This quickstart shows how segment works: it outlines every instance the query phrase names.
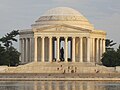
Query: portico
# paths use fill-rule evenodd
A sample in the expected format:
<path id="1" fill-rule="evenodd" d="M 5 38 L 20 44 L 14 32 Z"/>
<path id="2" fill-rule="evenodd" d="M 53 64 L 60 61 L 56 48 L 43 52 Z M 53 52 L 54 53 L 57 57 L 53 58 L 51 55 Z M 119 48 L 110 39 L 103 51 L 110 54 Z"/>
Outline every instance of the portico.
<path id="1" fill-rule="evenodd" d="M 34 60 L 32 60 L 31 53 L 33 53 L 30 47 L 32 44 L 31 40 L 33 40 L 29 38 L 25 39 L 20 39 L 20 40 L 22 44 L 21 44 L 24 49 L 24 54 L 21 55 L 25 63 L 28 59 L 31 63 L 31 61 L 40 62 L 56 62 L 60 61 L 60 51 L 61 41 L 64 41 L 64 62 L 96 62 L 94 61 L 99 62 L 100 56 L 104 51 L 105 43 L 104 44 L 105 40 L 103 39 L 98 38 L 82 37 L 68 37 L 64 36 L 58 37 L 59 36 L 54 37 L 50 36 L 35 36 L 34 39 L 34 44 L 35 42 L 34 49 Z M 90 41 L 92 41 L 92 44 L 90 44 Z M 94 50 L 95 49 L 97 50 Z"/>

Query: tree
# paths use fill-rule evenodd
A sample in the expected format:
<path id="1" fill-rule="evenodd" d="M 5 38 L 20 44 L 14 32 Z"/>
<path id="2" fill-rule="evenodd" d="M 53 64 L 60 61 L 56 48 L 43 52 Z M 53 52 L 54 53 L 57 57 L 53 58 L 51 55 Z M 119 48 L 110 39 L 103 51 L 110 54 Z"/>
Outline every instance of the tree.
<path id="1" fill-rule="evenodd" d="M 117 50 L 111 49 L 107 49 L 105 53 L 103 54 L 103 58 L 101 60 L 103 65 L 109 67 L 120 66 L 120 44 Z M 113 44 L 112 43 L 112 45 L 113 45 Z"/>
<path id="2" fill-rule="evenodd" d="M 19 35 L 19 31 L 17 30 L 13 30 L 12 32 L 8 33 L 4 36 L 1 38 L 0 39 L 1 44 L 0 45 L 0 65 L 6 65 L 11 66 L 15 66 L 19 64 L 19 59 L 20 53 L 11 45 L 13 45 L 13 41 L 17 42 L 16 36 Z"/>
<path id="3" fill-rule="evenodd" d="M 7 53 L 9 57 L 8 62 L 9 60 L 9 66 L 15 66 L 19 64 L 19 58 L 20 54 L 15 48 L 11 46 L 11 48 L 10 46 L 7 52 Z"/>
<path id="4" fill-rule="evenodd" d="M 111 51 L 107 51 L 103 54 L 103 58 L 101 60 L 103 65 L 109 67 L 113 67 L 117 65 L 117 59 L 118 61 L 117 56 L 117 54 L 115 50 L 109 50 Z"/>
<path id="5" fill-rule="evenodd" d="M 17 39 L 15 38 L 18 34 L 19 36 L 19 30 L 13 30 L 12 32 L 8 33 L 0 39 L 0 42 L 2 42 L 6 48 L 7 49 L 14 44 L 11 42 L 13 41 L 17 42 Z"/>
<path id="6" fill-rule="evenodd" d="M 1 46 L 1 43 L 0 46 L 0 66 L 3 62 L 5 53 L 5 48 Z"/>
<path id="7" fill-rule="evenodd" d="M 117 53 L 117 60 L 118 58 L 117 62 L 117 66 L 120 66 L 120 44 L 119 46 L 116 53 Z"/>
<path id="8" fill-rule="evenodd" d="M 113 49 L 112 46 L 116 45 L 114 44 L 117 44 L 112 41 L 114 40 L 106 39 L 106 44 L 105 42 L 106 46 L 106 52 L 108 50 L 112 50 Z"/>
<path id="9" fill-rule="evenodd" d="M 103 65 L 107 66 L 108 67 L 120 66 L 120 45 L 118 48 L 116 52 L 113 47 L 116 43 L 113 42 L 113 40 L 107 39 L 106 40 L 106 51 L 103 55 L 103 58 L 101 60 Z"/>

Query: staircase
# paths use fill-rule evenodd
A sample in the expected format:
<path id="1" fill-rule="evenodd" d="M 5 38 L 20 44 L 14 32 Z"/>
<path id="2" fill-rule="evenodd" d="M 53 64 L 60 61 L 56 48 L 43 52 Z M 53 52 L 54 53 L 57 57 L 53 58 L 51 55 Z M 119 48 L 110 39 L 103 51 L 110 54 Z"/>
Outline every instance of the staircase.
<path id="1" fill-rule="evenodd" d="M 9 67 L 6 69 L 5 70 L 6 73 L 111 73 L 115 72 L 114 69 L 115 68 L 108 68 L 103 66 L 97 65 L 94 64 L 96 63 L 91 63 L 83 62 L 85 63 L 74 62 L 76 63 L 69 62 L 65 63 L 67 62 L 47 62 L 43 63 L 39 62 L 33 62 L 23 65 L 21 65 L 17 67 Z"/>

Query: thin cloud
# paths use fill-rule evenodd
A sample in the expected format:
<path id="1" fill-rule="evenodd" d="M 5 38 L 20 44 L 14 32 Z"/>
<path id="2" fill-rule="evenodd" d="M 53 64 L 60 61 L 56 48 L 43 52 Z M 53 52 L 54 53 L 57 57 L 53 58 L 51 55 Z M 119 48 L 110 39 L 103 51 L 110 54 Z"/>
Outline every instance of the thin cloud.
<path id="1" fill-rule="evenodd" d="M 64 3 L 62 4 L 67 3 L 79 3 L 77 2 L 81 3 L 84 3 L 90 1 L 88 0 L 51 0 L 54 2 Z"/>
<path id="2" fill-rule="evenodd" d="M 30 25 L 46 11 L 51 8 L 58 7 L 58 6 L 62 6 L 71 7 L 79 11 L 89 19 L 96 28 L 106 30 L 108 34 L 109 37 L 110 35 L 110 38 L 117 40 L 118 43 L 120 43 L 119 40 L 120 26 L 120 5 L 120 0 L 0 0 L 0 23 L 1 31 L 0 35 L 1 35 L 10 31 L 15 28 L 18 29 L 30 28 Z M 113 32 L 113 30 L 116 30 L 117 33 Z M 116 34 L 113 34 L 114 33 Z"/>

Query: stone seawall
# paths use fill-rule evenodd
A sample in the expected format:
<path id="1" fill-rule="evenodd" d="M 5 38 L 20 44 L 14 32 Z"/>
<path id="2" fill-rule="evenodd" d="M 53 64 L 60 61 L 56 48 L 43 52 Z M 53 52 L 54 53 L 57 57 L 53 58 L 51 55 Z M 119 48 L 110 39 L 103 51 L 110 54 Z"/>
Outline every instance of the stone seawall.
<path id="1" fill-rule="evenodd" d="M 50 80 L 54 81 L 58 80 L 56 81 L 71 80 L 69 81 L 73 80 L 77 81 L 75 80 L 82 81 L 120 81 L 120 73 L 111 73 L 113 74 L 109 73 L 107 74 L 99 73 L 95 74 L 91 73 L 87 73 L 77 74 L 78 73 L 74 74 L 68 74 L 70 73 L 66 74 L 68 73 L 64 74 L 51 74 L 53 73 L 49 74 L 41 73 L 42 74 L 36 73 L 25 73 L 27 74 L 23 73 L 16 73 L 18 74 L 14 73 L 1 73 L 0 76 L 0 80 L 3 81 L 17 81 L 15 80 L 20 81 L 25 81 L 23 80 L 27 81 L 38 80 L 50 81 Z"/>
<path id="2" fill-rule="evenodd" d="M 120 78 L 0 78 L 0 81 L 120 81 Z"/>
<path id="3" fill-rule="evenodd" d="M 120 78 L 0 78 L 0 81 L 120 81 Z"/>

